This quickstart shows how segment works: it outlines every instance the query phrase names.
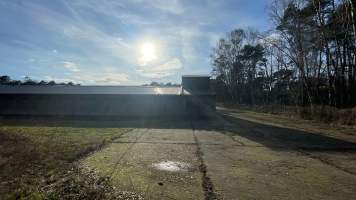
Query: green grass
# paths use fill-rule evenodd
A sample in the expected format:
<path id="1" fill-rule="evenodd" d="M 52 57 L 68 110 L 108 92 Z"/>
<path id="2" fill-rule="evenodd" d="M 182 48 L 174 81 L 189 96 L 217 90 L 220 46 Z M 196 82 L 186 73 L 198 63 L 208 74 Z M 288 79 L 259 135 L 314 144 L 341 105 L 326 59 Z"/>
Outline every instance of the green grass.
<path id="1" fill-rule="evenodd" d="M 48 182 L 54 182 L 63 177 L 62 175 L 73 169 L 73 163 L 79 159 L 100 148 L 129 131 L 129 129 L 111 128 L 83 128 L 61 127 L 33 126 L 0 126 L 0 199 L 6 198 L 31 199 L 48 199 L 48 195 L 43 194 L 39 185 L 44 185 Z"/>

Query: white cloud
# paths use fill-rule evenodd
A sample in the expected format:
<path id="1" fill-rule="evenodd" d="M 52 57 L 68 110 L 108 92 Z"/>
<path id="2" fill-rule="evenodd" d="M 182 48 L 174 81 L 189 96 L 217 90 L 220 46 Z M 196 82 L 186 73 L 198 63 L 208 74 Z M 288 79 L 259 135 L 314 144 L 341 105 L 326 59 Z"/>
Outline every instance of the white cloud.
<path id="1" fill-rule="evenodd" d="M 105 31 L 100 27 L 90 21 L 88 21 L 84 18 L 81 18 L 79 11 L 83 9 L 82 7 L 72 7 L 69 5 L 75 2 L 64 1 L 67 7 L 75 17 L 73 18 L 57 12 L 52 12 L 38 5 L 33 5 L 31 8 L 32 17 L 39 23 L 48 30 L 57 34 L 61 34 L 66 37 L 66 42 L 69 43 L 72 48 L 80 49 L 80 53 L 90 58 L 104 56 L 107 58 L 113 58 L 119 61 L 130 62 L 134 60 L 132 57 L 132 48 L 130 44 L 117 34 L 112 34 Z M 108 6 L 108 3 L 101 3 L 104 5 Z M 86 4 L 84 3 L 79 6 L 83 6 Z M 91 8 L 96 10 L 95 7 Z M 54 50 L 53 53 L 57 53 Z"/>
<path id="2" fill-rule="evenodd" d="M 206 73 L 210 72 L 209 54 L 219 37 L 235 25 L 227 26 L 231 17 L 228 11 L 218 14 L 226 3 L 214 0 L 197 1 L 185 0 L 132 0 L 128 1 L 122 0 L 107 0 L 103 1 L 91 0 L 60 0 L 65 7 L 67 12 L 61 12 L 45 5 L 26 1 L 25 10 L 36 24 L 42 26 L 45 30 L 53 33 L 57 37 L 48 38 L 60 38 L 60 44 L 57 40 L 50 50 L 45 49 L 46 53 L 50 53 L 45 64 L 49 66 L 64 61 L 62 65 L 68 70 L 66 75 L 69 79 L 73 75 L 79 75 L 80 70 L 80 77 L 74 78 L 84 84 L 108 84 L 125 83 L 137 81 L 147 81 L 152 77 L 171 79 L 177 77 L 182 73 Z M 140 58 L 138 46 L 145 41 L 156 40 L 162 44 L 156 61 L 145 64 L 148 66 L 137 66 Z M 117 70 L 116 76 L 105 72 L 109 67 Z M 90 17 L 89 12 L 101 17 L 96 19 Z M 40 61 L 44 59 L 30 54 Z M 128 80 L 128 73 L 133 80 Z M 62 73 L 61 69 L 55 73 Z M 96 70 L 100 66 L 100 71 Z"/>
<path id="3" fill-rule="evenodd" d="M 172 75 L 177 71 L 183 68 L 182 62 L 177 58 L 174 58 L 162 64 L 154 64 L 142 66 L 139 66 L 137 70 L 142 76 L 153 78 L 159 78 L 166 77 Z"/>
<path id="4" fill-rule="evenodd" d="M 122 73 L 115 73 L 113 74 L 104 74 L 103 77 L 96 78 L 95 80 L 94 80 L 96 84 L 101 85 L 115 85 L 124 84 L 128 82 L 129 75 Z"/>
<path id="5" fill-rule="evenodd" d="M 79 72 L 80 70 L 77 65 L 78 64 L 76 64 L 72 62 L 64 61 L 63 63 L 63 67 L 73 72 Z"/>
<path id="6" fill-rule="evenodd" d="M 212 39 L 206 36 L 208 33 L 200 30 L 200 26 L 199 22 L 196 28 L 190 25 L 195 24 L 201 19 L 191 19 L 192 8 L 184 7 L 181 0 L 154 0 L 150 1 L 138 0 L 134 0 L 130 2 L 110 1 L 106 1 L 99 3 L 93 0 L 79 0 L 74 2 L 70 1 L 66 1 L 66 6 L 69 8 L 75 19 L 56 13 L 55 17 L 46 17 L 38 16 L 38 20 L 42 23 L 49 29 L 57 33 L 61 33 L 71 42 L 71 46 L 80 49 L 81 53 L 92 60 L 97 60 L 97 65 L 107 65 L 105 61 L 120 63 L 120 67 L 137 65 L 137 45 L 135 41 L 147 37 L 156 39 L 170 48 L 162 49 L 164 55 L 160 55 L 158 59 L 160 63 L 147 63 L 149 69 L 140 67 L 139 71 L 144 71 L 139 75 L 144 75 L 165 77 L 173 74 L 168 70 L 161 70 L 167 68 L 166 63 L 175 64 L 172 66 L 182 66 L 181 61 L 177 58 L 174 63 L 169 61 L 165 63 L 161 63 L 170 58 L 178 57 L 183 59 L 185 63 L 193 63 L 199 61 L 200 57 L 210 55 L 203 55 L 200 46 L 204 44 L 210 44 Z M 116 18 L 119 22 L 133 24 L 141 31 L 141 37 L 133 40 L 129 38 L 125 38 L 125 34 L 112 34 L 103 30 L 94 23 L 88 22 L 85 18 L 81 18 L 81 12 L 85 8 Z M 124 8 L 128 6 L 132 8 L 133 4 L 148 9 L 159 9 L 155 18 L 148 18 L 140 13 L 133 13 Z M 183 17 L 189 19 L 177 21 L 167 17 L 164 12 L 188 15 Z M 159 26 L 159 32 L 155 29 L 150 28 Z M 179 51 L 174 47 L 180 47 Z M 174 23 L 174 26 L 167 25 Z"/>
<path id="7" fill-rule="evenodd" d="M 128 74 L 114 71 L 105 71 L 101 70 L 96 72 L 91 72 L 83 71 L 83 72 L 71 75 L 71 78 L 77 82 L 86 85 L 113 85 L 128 84 L 129 82 L 129 76 Z"/>
<path id="8" fill-rule="evenodd" d="M 87 7 L 94 9 L 104 13 L 114 15 L 118 15 L 117 9 L 126 9 L 126 11 L 129 6 L 132 6 L 136 4 L 136 6 L 152 8 L 152 7 L 158 9 L 162 11 L 167 12 L 174 14 L 180 14 L 184 13 L 184 7 L 182 3 L 182 0 L 134 0 L 126 1 L 114 0 L 110 1 L 84 0 L 78 0 L 73 3 L 74 4 L 78 6 Z"/>
<path id="9" fill-rule="evenodd" d="M 127 43 L 123 38 L 116 36 L 111 35 L 102 31 L 96 27 L 91 25 L 87 24 L 76 23 L 71 25 L 67 24 L 63 24 L 59 25 L 63 30 L 63 34 L 74 41 L 80 46 L 86 45 L 90 47 L 84 50 L 83 50 L 88 56 L 92 56 L 94 51 L 97 57 L 100 55 L 107 57 L 115 58 L 116 60 L 130 63 L 130 62 L 134 61 L 133 54 L 134 56 L 132 44 Z M 56 29 L 58 26 L 52 27 Z"/>
<path id="10" fill-rule="evenodd" d="M 153 71 L 171 71 L 181 69 L 183 67 L 181 61 L 177 58 L 175 58 L 163 64 L 156 66 L 150 69 Z"/>

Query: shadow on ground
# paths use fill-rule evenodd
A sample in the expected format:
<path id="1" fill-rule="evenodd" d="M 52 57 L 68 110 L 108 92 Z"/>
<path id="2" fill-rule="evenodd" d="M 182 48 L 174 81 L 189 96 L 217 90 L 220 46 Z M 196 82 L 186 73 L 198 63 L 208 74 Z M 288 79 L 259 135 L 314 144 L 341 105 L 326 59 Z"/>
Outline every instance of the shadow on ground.
<path id="1" fill-rule="evenodd" d="M 232 116 L 227 113 L 217 113 L 214 118 L 204 119 L 183 119 L 179 118 L 163 119 L 125 119 L 125 120 L 114 118 L 66 118 L 64 117 L 58 118 L 31 117 L 30 119 L 27 117 L 9 116 L 0 118 L 0 125 L 7 126 L 38 126 L 61 127 L 90 128 L 137 128 L 160 129 L 191 129 L 211 131 L 215 131 L 232 136 L 240 136 L 270 148 L 274 148 L 278 150 L 298 148 L 299 149 L 318 151 L 356 151 L 356 143 L 351 142 L 319 134 L 278 127 L 245 120 Z"/>
<path id="2" fill-rule="evenodd" d="M 326 151 L 343 151 L 347 150 L 352 151 L 356 151 L 356 143 L 351 142 L 327 136 L 319 134 L 296 130 L 294 129 L 285 128 L 253 122 L 228 115 L 223 115 L 223 118 L 232 123 L 237 125 L 230 127 L 225 127 L 225 131 L 229 131 L 229 132 L 256 142 L 268 147 L 273 148 L 298 148 L 308 150 L 319 151 L 317 150 Z"/>

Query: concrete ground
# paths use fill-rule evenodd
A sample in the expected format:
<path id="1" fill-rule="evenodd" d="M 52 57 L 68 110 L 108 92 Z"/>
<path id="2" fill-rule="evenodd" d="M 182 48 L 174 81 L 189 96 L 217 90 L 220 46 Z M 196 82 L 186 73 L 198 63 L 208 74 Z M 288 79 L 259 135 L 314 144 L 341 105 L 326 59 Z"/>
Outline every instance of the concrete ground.
<path id="1" fill-rule="evenodd" d="M 229 116 L 219 119 L 202 121 L 192 120 L 178 121 L 174 120 L 147 125 L 133 126 L 133 131 L 126 133 L 109 146 L 89 156 L 81 161 L 81 165 L 95 170 L 99 175 L 109 177 L 116 189 L 137 194 L 146 199 L 308 199 L 354 199 L 356 195 L 356 144 L 338 139 L 316 134 L 261 124 Z"/>

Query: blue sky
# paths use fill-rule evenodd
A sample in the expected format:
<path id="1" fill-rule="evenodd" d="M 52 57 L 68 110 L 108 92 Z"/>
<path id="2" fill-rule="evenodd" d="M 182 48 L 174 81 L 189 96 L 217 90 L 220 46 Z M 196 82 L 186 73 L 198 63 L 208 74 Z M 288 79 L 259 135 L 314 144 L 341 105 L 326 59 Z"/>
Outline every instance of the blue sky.
<path id="1" fill-rule="evenodd" d="M 148 83 L 152 81 L 180 83 L 181 74 L 207 74 L 211 73 L 210 54 L 212 49 L 220 37 L 235 28 L 253 27 L 263 31 L 269 28 L 268 11 L 268 0 L 122 0 L 0 0 L 0 74 L 9 75 L 15 79 L 21 79 L 26 75 L 38 80 L 72 81 L 87 85 L 134 85 Z"/>

